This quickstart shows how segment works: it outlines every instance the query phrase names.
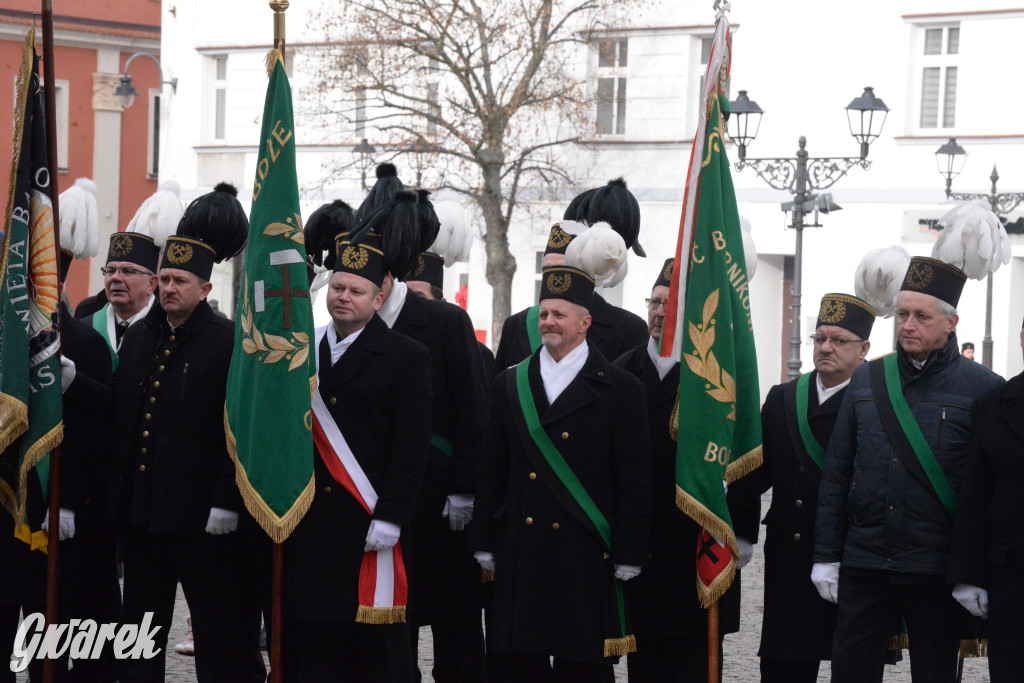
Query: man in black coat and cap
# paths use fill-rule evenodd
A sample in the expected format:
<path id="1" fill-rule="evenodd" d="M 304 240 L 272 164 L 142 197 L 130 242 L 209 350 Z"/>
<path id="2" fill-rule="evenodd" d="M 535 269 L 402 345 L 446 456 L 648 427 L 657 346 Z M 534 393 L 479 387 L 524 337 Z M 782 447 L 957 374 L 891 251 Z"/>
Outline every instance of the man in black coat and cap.
<path id="1" fill-rule="evenodd" d="M 829 293 L 822 297 L 812 342 L 814 370 L 796 379 L 771 388 L 762 407 L 763 464 L 746 478 L 759 494 L 772 488 L 772 503 L 764 522 L 768 530 L 765 545 L 764 609 L 759 653 L 762 683 L 812 683 L 817 680 L 820 660 L 830 660 L 836 613 L 835 604 L 821 599 L 810 579 L 813 560 L 815 511 L 826 451 L 840 407 L 854 370 L 863 363 L 870 348 L 869 338 L 876 314 L 868 303 L 849 294 Z"/>

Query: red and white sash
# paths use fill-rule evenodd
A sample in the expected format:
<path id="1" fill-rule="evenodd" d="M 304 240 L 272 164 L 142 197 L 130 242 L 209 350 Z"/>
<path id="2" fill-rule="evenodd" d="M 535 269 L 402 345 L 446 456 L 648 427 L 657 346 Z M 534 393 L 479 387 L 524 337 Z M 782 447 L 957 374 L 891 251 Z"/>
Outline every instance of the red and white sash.
<path id="1" fill-rule="evenodd" d="M 399 540 L 391 549 L 364 552 L 359 575 L 357 622 L 375 624 L 405 623 L 408 588 L 408 583 Z M 321 397 L 318 385 L 312 396 L 313 439 L 320 456 L 335 480 L 347 490 L 372 517 L 379 496 L 362 469 Z M 314 349 L 318 349 L 327 326 L 316 330 L 316 341 Z"/>

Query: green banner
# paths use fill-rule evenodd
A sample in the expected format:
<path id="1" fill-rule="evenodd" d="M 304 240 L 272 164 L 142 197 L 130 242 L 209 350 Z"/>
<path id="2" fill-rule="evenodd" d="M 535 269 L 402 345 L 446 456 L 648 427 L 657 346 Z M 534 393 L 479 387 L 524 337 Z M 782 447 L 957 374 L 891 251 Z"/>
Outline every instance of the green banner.
<path id="1" fill-rule="evenodd" d="M 738 211 L 724 144 L 724 126 L 720 109 L 726 98 L 713 94 L 708 98 L 707 119 L 702 148 L 692 161 L 690 183 L 698 182 L 693 211 L 692 247 L 682 252 L 691 255 L 684 302 L 680 302 L 682 362 L 679 395 L 676 480 L 678 506 L 719 542 L 729 547 L 735 556 L 739 556 L 722 482 L 738 479 L 761 463 L 758 373 L 750 312 L 749 289 Z M 731 583 L 735 565 L 705 544 L 698 551 L 698 567 L 701 601 L 706 606 L 716 601 Z"/>
<path id="2" fill-rule="evenodd" d="M 0 502 L 16 521 L 17 535 L 36 547 L 45 546 L 45 535 L 37 531 L 42 519 L 26 519 L 27 482 L 33 470 L 38 477 L 44 496 L 48 493 L 49 453 L 62 439 L 62 397 L 58 323 L 59 279 L 52 207 L 48 193 L 50 181 L 46 151 L 43 94 L 34 53 L 34 31 L 29 31 L 24 44 L 21 69 L 16 80 L 15 130 L 11 184 L 0 246 L 1 304 L 0 313 Z"/>
<path id="3" fill-rule="evenodd" d="M 264 109 L 245 260 L 245 272 L 236 313 L 235 346 L 228 377 L 225 419 L 229 451 L 236 464 L 236 480 L 249 511 L 275 542 L 283 542 L 308 510 L 314 494 L 311 393 L 315 388 L 315 349 L 311 349 L 313 334 L 313 320 L 306 268 L 295 160 L 295 143 L 291 91 L 279 52 L 271 51 L 267 58 L 269 82 Z"/>

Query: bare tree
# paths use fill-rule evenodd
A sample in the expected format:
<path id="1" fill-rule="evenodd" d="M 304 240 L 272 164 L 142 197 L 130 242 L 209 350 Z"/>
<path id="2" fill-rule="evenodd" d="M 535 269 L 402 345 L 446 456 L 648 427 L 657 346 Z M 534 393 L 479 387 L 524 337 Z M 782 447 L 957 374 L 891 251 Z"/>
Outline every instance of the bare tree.
<path id="1" fill-rule="evenodd" d="M 502 321 L 510 314 L 511 282 L 517 266 L 508 248 L 508 231 L 515 211 L 527 200 L 572 183 L 565 146 L 594 131 L 582 51 L 589 48 L 599 33 L 624 23 L 626 10 L 635 10 L 641 3 L 636 0 L 348 0 L 342 3 L 327 2 L 311 21 L 328 38 L 322 48 L 305 52 L 309 60 L 310 97 L 303 99 L 325 129 L 337 131 L 340 123 L 353 132 L 353 140 L 378 135 L 372 142 L 387 156 L 404 155 L 416 183 L 454 190 L 472 199 L 483 218 L 487 280 L 492 286 L 493 343 L 497 345 Z M 340 159 L 339 169 L 354 162 Z"/>

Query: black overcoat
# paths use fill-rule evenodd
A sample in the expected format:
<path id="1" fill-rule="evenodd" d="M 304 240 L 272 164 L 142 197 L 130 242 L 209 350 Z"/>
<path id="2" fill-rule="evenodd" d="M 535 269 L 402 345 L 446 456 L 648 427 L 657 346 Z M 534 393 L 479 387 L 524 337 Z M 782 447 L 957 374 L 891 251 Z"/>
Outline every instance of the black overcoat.
<path id="1" fill-rule="evenodd" d="M 453 532 L 442 514 L 448 494 L 473 494 L 486 423 L 487 395 L 481 355 L 471 321 L 463 309 L 447 302 L 426 300 L 410 291 L 392 329 L 421 343 L 429 351 L 432 389 L 431 431 L 452 443 L 453 455 L 449 457 L 433 446 L 428 450 L 427 463 L 411 529 L 411 551 L 409 555 L 410 605 L 409 623 L 425 625 L 463 611 L 480 609 L 479 594 L 480 578 L 478 566 L 472 557 L 467 530 Z"/>
<path id="2" fill-rule="evenodd" d="M 635 314 L 607 303 L 601 296 L 595 293 L 589 311 L 593 322 L 587 332 L 587 341 L 596 346 L 606 358 L 615 359 L 624 353 L 647 342 L 648 330 L 646 322 Z M 495 357 L 494 372 L 499 373 L 506 368 L 516 364 L 532 354 L 526 325 L 527 309 L 509 316 L 503 325 L 502 334 Z"/>
<path id="3" fill-rule="evenodd" d="M 802 443 L 794 443 L 792 434 L 798 434 L 794 413 L 788 412 L 785 403 L 786 391 L 795 391 L 797 380 L 771 387 L 761 412 L 763 451 L 763 464 L 747 477 L 760 493 L 772 488 L 772 502 L 763 522 L 766 526 L 764 593 L 764 608 L 759 656 L 779 659 L 830 660 L 837 609 L 836 605 L 822 599 L 810 580 L 814 549 L 815 517 L 821 473 L 805 453 Z M 818 443 L 827 448 L 846 389 L 839 390 L 819 406 L 816 385 L 817 371 L 812 371 L 809 382 L 808 423 Z"/>
<path id="4" fill-rule="evenodd" d="M 652 518 L 649 566 L 635 579 L 626 584 L 634 625 L 639 633 L 693 637 L 707 637 L 707 611 L 700 606 L 696 589 L 696 541 L 700 527 L 676 506 L 676 444 L 668 429 L 679 387 L 679 364 L 672 368 L 662 380 L 648 354 L 646 342 L 641 346 L 620 356 L 614 363 L 638 378 L 645 386 L 652 455 Z M 737 536 L 756 543 L 758 529 L 759 499 L 752 489 L 737 482 L 728 489 L 727 500 Z M 724 634 L 738 632 L 740 617 L 740 573 L 719 602 L 719 633 Z"/>
<path id="5" fill-rule="evenodd" d="M 520 408 L 512 404 L 505 385 L 511 369 L 499 374 L 492 387 L 492 413 L 478 500 L 474 543 L 477 550 L 492 552 L 496 560 L 493 615 L 490 621 L 495 650 L 537 652 L 584 662 L 604 662 L 605 617 L 614 595 L 614 564 L 646 565 L 650 522 L 650 457 L 644 389 L 634 376 L 610 364 L 592 344 L 585 365 L 550 407 L 540 377 L 539 352 L 531 358 L 529 382 L 543 427 L 611 526 L 611 553 L 591 531 L 560 503 L 546 483 L 553 474 L 529 458 L 512 421 L 512 411 Z"/>
<path id="6" fill-rule="evenodd" d="M 319 345 L 319 393 L 379 498 L 372 518 L 402 526 L 403 551 L 407 551 L 404 533 L 411 521 L 423 473 L 429 440 L 431 395 L 429 353 L 421 344 L 389 329 L 376 314 L 332 368 L 326 335 Z M 315 455 L 316 494 L 311 507 L 286 543 L 286 603 L 289 617 L 310 621 L 354 621 L 358 605 L 358 579 L 370 517 L 354 497 L 333 478 L 319 453 Z"/>

